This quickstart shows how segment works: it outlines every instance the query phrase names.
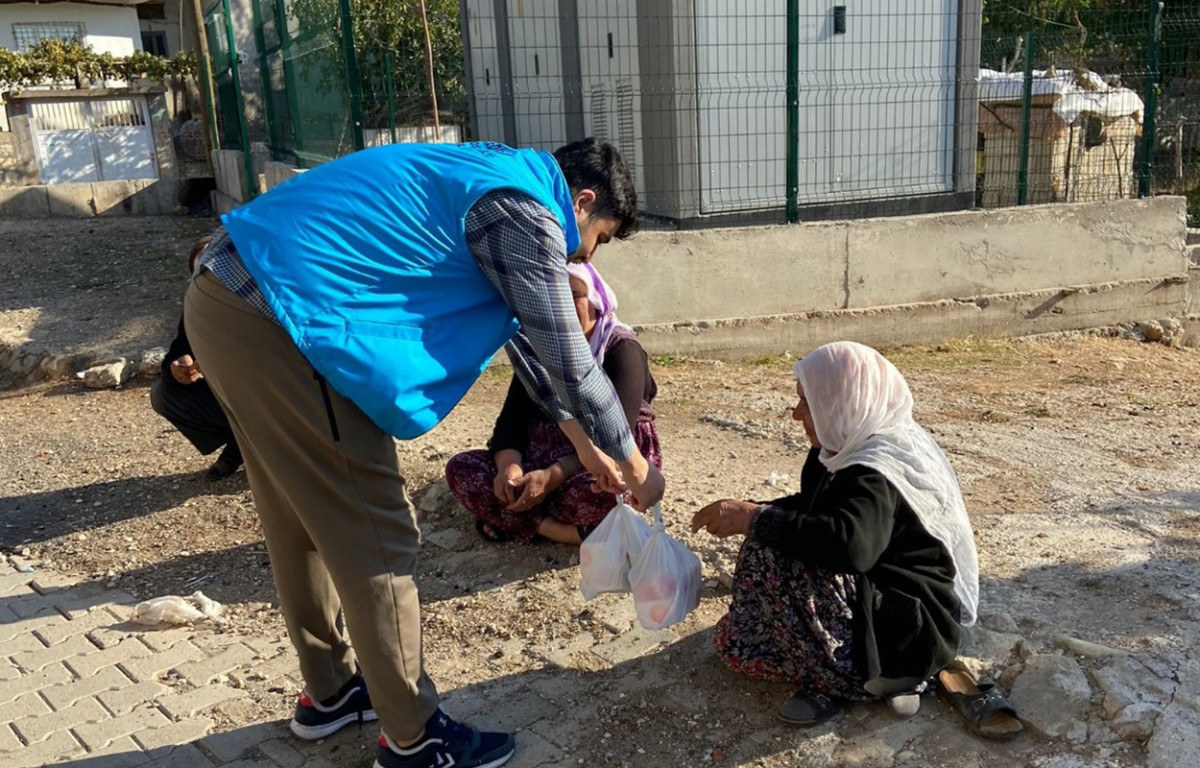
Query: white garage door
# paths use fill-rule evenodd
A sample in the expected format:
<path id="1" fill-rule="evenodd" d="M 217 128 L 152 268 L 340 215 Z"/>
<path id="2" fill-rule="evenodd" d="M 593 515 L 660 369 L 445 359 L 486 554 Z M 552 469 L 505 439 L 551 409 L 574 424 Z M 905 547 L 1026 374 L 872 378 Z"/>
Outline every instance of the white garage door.
<path id="1" fill-rule="evenodd" d="M 47 184 L 158 178 L 153 142 L 144 98 L 138 97 L 89 100 L 30 101 L 29 111 L 43 183 Z"/>

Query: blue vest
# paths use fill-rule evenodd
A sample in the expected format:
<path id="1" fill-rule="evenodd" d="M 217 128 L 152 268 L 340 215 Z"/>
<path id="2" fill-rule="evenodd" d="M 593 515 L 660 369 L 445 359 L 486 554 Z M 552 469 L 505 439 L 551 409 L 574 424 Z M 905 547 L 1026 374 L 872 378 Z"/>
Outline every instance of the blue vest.
<path id="1" fill-rule="evenodd" d="M 499 348 L 515 334 L 519 322 L 478 266 L 465 243 L 464 218 L 478 198 L 500 187 L 524 192 L 552 211 L 564 228 L 568 256 L 580 246 L 570 191 L 554 158 L 550 154 L 489 143 L 467 144 L 401 144 L 360 151 L 305 172 L 222 218 L 244 263 L 280 322 L 308 361 L 337 391 L 360 407 L 379 427 L 399 438 L 414 438 L 433 428 L 459 402 Z"/>

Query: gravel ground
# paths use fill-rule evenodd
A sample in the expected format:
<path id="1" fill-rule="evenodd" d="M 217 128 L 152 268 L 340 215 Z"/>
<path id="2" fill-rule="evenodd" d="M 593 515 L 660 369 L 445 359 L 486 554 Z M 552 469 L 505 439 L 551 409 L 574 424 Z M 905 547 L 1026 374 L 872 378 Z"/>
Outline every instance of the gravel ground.
<path id="1" fill-rule="evenodd" d="M 577 550 L 562 545 L 487 545 L 437 482 L 446 459 L 456 451 L 483 445 L 508 378 L 502 369 L 489 371 L 445 423 L 425 437 L 397 446 L 427 540 L 420 574 L 428 667 L 447 699 L 447 707 L 481 698 L 525 709 L 535 704 L 505 697 L 527 689 L 568 692 L 575 706 L 542 714 L 573 742 L 565 762 L 590 765 L 899 766 L 1170 766 L 1171 754 L 1157 733 L 1170 714 L 1151 720 L 1148 732 L 1125 729 L 1099 683 L 1109 662 L 1072 638 L 1128 652 L 1173 685 L 1173 701 L 1199 701 L 1192 654 L 1200 637 L 1200 482 L 1193 461 L 1200 443 L 1200 353 L 1157 345 L 1088 336 L 1050 342 L 958 342 L 889 353 L 913 385 L 917 414 L 948 452 L 962 483 L 979 541 L 984 629 L 973 633 L 967 652 L 977 669 L 1017 688 L 1033 658 L 1066 652 L 1092 682 L 1078 719 L 1087 725 L 1056 736 L 1050 724 L 1011 744 L 992 744 L 966 734 L 948 707 L 929 696 L 913 721 L 895 722 L 878 706 L 861 706 L 809 734 L 775 726 L 773 712 L 789 693 L 785 687 L 750 683 L 722 668 L 711 651 L 711 628 L 726 608 L 738 543 L 689 534 L 685 526 L 693 511 L 715 497 L 768 498 L 794 491 L 806 442 L 801 429 L 788 418 L 794 399 L 789 362 L 783 358 L 736 364 L 674 359 L 656 360 L 657 402 L 669 490 L 663 508 L 670 532 L 699 552 L 707 580 L 701 607 L 667 636 L 632 630 L 627 597 L 607 596 L 585 605 L 578 592 Z M 0 550 L 23 553 L 42 569 L 117 586 L 141 599 L 200 590 L 230 607 L 231 622 L 219 631 L 283 639 L 269 568 L 244 474 L 209 485 L 198 478 L 207 462 L 148 408 L 148 386 L 139 380 L 117 390 L 87 391 L 73 384 L 11 386 L 0 395 Z M 70 223 L 71 231 L 19 256 L 0 248 L 25 277 L 0 289 L 5 322 L 24 311 L 30 336 L 60 346 L 99 349 L 116 337 L 130 345 L 165 344 L 178 307 L 178 266 L 171 260 L 202 227 L 183 219 Z M 214 709 L 214 717 L 230 727 L 289 715 L 294 691 L 247 682 L 251 703 Z M 361 765 L 370 739 L 331 740 L 330 757 L 345 766 Z M 97 252 L 106 270 L 92 289 L 54 293 L 65 285 L 90 286 Z M 0 237 L 14 237 L 14 224 L 0 221 Z"/>

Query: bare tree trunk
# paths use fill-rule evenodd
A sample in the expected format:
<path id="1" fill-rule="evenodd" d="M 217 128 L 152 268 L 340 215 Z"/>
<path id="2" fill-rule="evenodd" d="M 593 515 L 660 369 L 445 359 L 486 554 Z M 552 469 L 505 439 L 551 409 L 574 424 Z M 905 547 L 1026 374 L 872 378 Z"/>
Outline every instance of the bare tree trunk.
<path id="1" fill-rule="evenodd" d="M 433 114 L 435 133 L 435 138 L 440 141 L 441 137 L 439 112 L 438 108 L 434 70 L 434 62 L 430 31 L 427 17 L 426 4 L 425 0 L 419 0 L 422 25 L 424 30 L 427 66 L 427 75 Z"/>

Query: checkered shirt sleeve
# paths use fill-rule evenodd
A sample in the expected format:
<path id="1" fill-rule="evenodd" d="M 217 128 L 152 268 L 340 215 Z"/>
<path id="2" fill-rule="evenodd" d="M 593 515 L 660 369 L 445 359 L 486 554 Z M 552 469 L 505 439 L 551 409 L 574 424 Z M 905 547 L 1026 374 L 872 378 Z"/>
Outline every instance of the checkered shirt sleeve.
<path id="1" fill-rule="evenodd" d="M 497 190 L 486 195 L 473 206 L 466 217 L 466 237 L 469 248 L 489 281 L 497 288 L 520 322 L 520 330 L 505 348 L 516 373 L 534 400 L 556 421 L 576 419 L 598 447 L 614 459 L 626 460 L 637 450 L 628 423 L 610 381 L 595 360 L 581 330 L 568 283 L 565 233 L 552 213 L 527 195 L 509 190 Z"/>

